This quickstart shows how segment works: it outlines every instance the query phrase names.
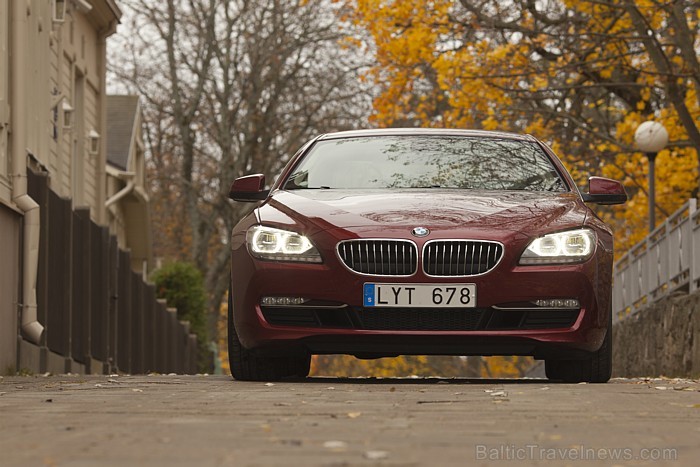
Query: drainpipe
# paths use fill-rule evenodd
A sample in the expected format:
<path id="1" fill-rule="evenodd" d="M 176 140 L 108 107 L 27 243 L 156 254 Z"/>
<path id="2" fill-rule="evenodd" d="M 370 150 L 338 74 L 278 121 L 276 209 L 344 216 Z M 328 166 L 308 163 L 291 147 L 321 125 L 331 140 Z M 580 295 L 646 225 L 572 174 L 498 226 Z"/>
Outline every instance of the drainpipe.
<path id="1" fill-rule="evenodd" d="M 11 67 L 12 91 L 11 121 L 12 155 L 12 199 L 15 204 L 24 214 L 23 251 L 22 250 L 23 264 L 21 331 L 26 339 L 39 345 L 44 328 L 37 320 L 36 284 L 39 252 L 40 211 L 39 206 L 27 193 L 27 152 L 26 77 L 27 67 L 26 58 L 27 52 L 25 48 L 28 23 L 29 8 L 25 0 L 16 0 L 11 3 L 12 13 L 12 46 L 11 51 L 12 63 Z"/>
<path id="2" fill-rule="evenodd" d="M 107 173 L 122 181 L 127 181 L 126 186 L 116 193 L 105 202 L 105 208 L 109 208 L 113 204 L 117 202 L 123 198 L 127 195 L 134 189 L 135 185 L 134 179 L 136 174 L 133 172 L 127 172 L 115 170 L 110 167 L 107 168 Z"/>

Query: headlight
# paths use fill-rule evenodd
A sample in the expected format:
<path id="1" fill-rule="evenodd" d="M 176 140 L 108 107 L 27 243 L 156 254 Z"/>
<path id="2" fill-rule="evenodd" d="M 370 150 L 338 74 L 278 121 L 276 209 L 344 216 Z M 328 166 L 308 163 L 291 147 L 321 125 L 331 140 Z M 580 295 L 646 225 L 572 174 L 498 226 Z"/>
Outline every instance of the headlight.
<path id="1" fill-rule="evenodd" d="M 522 255 L 518 264 L 524 265 L 535 264 L 553 264 L 582 262 L 589 258 L 595 250 L 596 236 L 592 230 L 585 228 L 580 229 L 550 234 L 538 238 L 532 241 Z"/>
<path id="2" fill-rule="evenodd" d="M 270 260 L 307 262 L 318 263 L 323 262 L 318 251 L 310 241 L 304 236 L 294 232 L 259 225 L 249 229 L 247 233 L 247 244 L 252 255 L 258 258 Z"/>

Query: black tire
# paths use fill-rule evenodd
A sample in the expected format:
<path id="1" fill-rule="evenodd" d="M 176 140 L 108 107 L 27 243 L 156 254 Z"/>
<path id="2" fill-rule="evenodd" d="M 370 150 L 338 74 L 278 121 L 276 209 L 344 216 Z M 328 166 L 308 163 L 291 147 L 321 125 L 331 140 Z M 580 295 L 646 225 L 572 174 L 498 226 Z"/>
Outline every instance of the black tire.
<path id="1" fill-rule="evenodd" d="M 237 335 L 233 322 L 233 310 L 231 294 L 229 290 L 228 309 L 228 351 L 230 368 L 233 378 L 240 381 L 275 381 L 285 379 L 306 378 L 310 370 L 310 355 L 279 357 L 262 357 L 254 355 L 251 351 L 242 346 Z"/>
<path id="2" fill-rule="evenodd" d="M 553 380 L 560 380 L 567 383 L 577 383 L 581 382 L 598 383 L 606 383 L 611 378 L 612 370 L 612 325 L 610 323 L 603 342 L 599 350 L 593 353 L 590 358 L 581 360 L 545 360 L 545 372 L 548 379 Z"/>

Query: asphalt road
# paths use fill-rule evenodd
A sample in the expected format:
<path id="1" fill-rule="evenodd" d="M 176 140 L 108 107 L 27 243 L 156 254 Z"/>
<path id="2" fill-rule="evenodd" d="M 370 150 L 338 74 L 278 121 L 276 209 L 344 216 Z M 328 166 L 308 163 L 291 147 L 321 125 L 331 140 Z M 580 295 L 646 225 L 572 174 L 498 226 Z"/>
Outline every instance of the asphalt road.
<path id="1" fill-rule="evenodd" d="M 241 383 L 222 376 L 65 376 L 3 377 L 0 381 L 0 466 L 147 465 L 318 466 L 419 465 L 698 465 L 700 454 L 700 384 L 696 381 L 659 379 L 615 380 L 608 384 L 555 384 L 542 380 L 377 379 L 310 378 L 301 382 L 267 383 Z"/>

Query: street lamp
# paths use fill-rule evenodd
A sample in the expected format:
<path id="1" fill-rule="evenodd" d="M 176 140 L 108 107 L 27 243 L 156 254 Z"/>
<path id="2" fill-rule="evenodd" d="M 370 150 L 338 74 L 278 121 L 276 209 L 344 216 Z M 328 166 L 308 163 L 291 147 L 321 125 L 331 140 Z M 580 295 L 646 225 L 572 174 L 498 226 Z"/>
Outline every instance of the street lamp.
<path id="1" fill-rule="evenodd" d="M 637 129 L 634 137 L 637 148 L 646 154 L 649 162 L 649 170 L 648 174 L 649 180 L 649 232 L 651 233 L 655 228 L 655 159 L 659 151 L 665 148 L 668 143 L 669 136 L 667 131 L 663 125 L 657 122 L 652 121 L 648 121 L 641 124 Z"/>

